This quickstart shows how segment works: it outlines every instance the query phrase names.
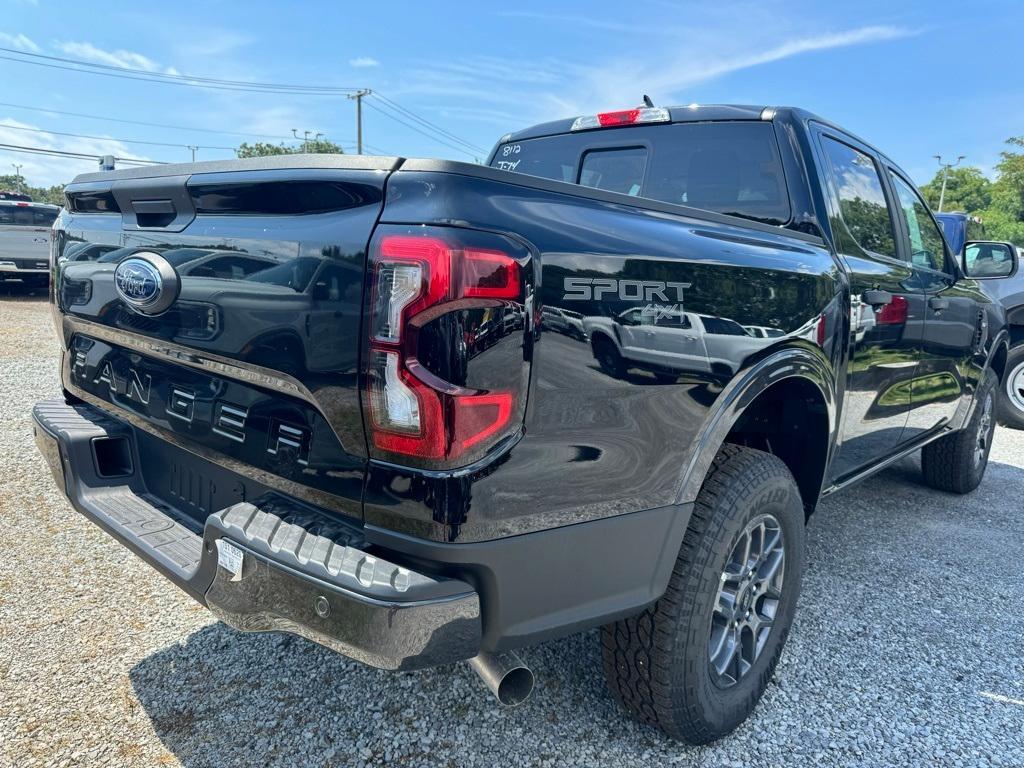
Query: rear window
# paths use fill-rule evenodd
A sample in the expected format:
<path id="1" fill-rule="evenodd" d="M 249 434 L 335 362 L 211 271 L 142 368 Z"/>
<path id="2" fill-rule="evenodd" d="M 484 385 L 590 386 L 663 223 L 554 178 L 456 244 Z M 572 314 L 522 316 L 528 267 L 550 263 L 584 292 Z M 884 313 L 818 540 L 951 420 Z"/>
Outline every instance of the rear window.
<path id="1" fill-rule="evenodd" d="M 32 226 L 39 227 L 50 227 L 58 215 L 58 209 L 29 206 L 5 205 L 0 205 L 0 225 Z"/>
<path id="2" fill-rule="evenodd" d="M 770 123 L 755 121 L 685 123 L 599 130 L 511 142 L 498 146 L 491 167 L 671 203 L 685 205 L 782 225 L 790 220 L 790 204 L 774 130 Z"/>

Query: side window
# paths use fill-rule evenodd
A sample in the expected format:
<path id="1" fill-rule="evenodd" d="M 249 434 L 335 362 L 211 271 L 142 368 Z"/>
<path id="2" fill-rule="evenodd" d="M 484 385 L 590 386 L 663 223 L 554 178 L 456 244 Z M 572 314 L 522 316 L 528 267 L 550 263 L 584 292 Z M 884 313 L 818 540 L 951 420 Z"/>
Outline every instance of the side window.
<path id="1" fill-rule="evenodd" d="M 827 137 L 822 137 L 822 145 L 828 160 L 839 203 L 841 217 L 846 228 L 858 245 L 865 250 L 893 258 L 897 258 L 892 222 L 886 201 L 880 176 L 873 160 L 867 155 L 845 144 Z"/>
<path id="2" fill-rule="evenodd" d="M 683 312 L 670 311 L 663 314 L 656 314 L 654 321 L 654 325 L 658 327 L 688 330 L 692 328 L 689 318 Z"/>
<path id="3" fill-rule="evenodd" d="M 946 271 L 944 240 L 940 230 L 936 226 L 926 205 L 919 196 L 902 178 L 890 173 L 899 201 L 901 214 L 909 236 L 912 261 L 915 265 L 939 271 Z"/>

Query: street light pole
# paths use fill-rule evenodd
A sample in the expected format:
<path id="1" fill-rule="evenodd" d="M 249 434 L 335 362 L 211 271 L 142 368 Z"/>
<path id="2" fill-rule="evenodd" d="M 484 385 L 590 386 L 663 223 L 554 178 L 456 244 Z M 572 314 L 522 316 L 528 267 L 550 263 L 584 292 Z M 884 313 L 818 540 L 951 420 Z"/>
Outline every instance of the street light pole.
<path id="1" fill-rule="evenodd" d="M 200 148 L 195 145 L 187 145 L 187 149 L 191 150 L 191 159 L 194 164 L 196 157 L 196 151 Z"/>
<path id="2" fill-rule="evenodd" d="M 12 167 L 14 168 L 16 172 L 15 176 L 18 187 L 17 192 L 22 192 L 23 184 L 21 175 L 20 170 L 23 164 L 12 163 Z"/>
<path id="3" fill-rule="evenodd" d="M 949 169 L 958 166 L 965 157 L 964 155 L 959 155 L 955 163 L 942 163 L 942 155 L 934 155 L 935 158 L 943 170 L 942 182 L 938 207 L 937 212 L 941 213 L 943 209 L 945 193 L 946 189 Z"/>
<path id="4" fill-rule="evenodd" d="M 361 106 L 362 98 L 371 94 L 373 92 L 369 89 L 361 89 L 347 96 L 348 99 L 354 99 L 356 102 L 357 141 L 357 154 L 363 154 L 362 129 L 362 113 Z"/>

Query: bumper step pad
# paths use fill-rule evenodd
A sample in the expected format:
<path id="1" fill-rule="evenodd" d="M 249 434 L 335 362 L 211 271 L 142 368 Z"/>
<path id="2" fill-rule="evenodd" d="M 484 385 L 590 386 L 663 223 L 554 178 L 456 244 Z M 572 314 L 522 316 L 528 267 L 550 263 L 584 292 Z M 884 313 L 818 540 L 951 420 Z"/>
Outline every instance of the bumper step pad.
<path id="1" fill-rule="evenodd" d="M 289 631 L 376 667 L 410 669 L 464 660 L 478 654 L 481 640 L 480 604 L 476 591 L 463 581 L 424 574 L 389 561 L 364 543 L 360 526 L 275 494 L 235 504 L 208 516 L 203 525 L 150 494 L 140 471 L 133 427 L 89 405 L 44 400 L 34 407 L 36 441 L 60 486 L 76 508 L 232 626 L 245 631 Z M 121 473 L 113 477 L 100 474 L 97 441 L 121 440 Z M 241 555 L 241 568 L 219 565 L 222 540 Z M 204 462 L 182 451 L 181 461 Z"/>

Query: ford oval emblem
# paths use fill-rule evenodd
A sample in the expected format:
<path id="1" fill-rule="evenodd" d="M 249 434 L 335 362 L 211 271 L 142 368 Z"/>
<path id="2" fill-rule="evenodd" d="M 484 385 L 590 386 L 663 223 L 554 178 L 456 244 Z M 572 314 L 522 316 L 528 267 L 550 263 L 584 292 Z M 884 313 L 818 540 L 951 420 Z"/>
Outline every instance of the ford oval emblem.
<path id="1" fill-rule="evenodd" d="M 169 308 L 177 298 L 179 290 L 179 278 L 172 265 L 158 253 L 142 252 L 133 255 L 119 262 L 114 273 L 115 287 L 122 300 L 132 308 L 146 314 L 158 314 Z"/>

